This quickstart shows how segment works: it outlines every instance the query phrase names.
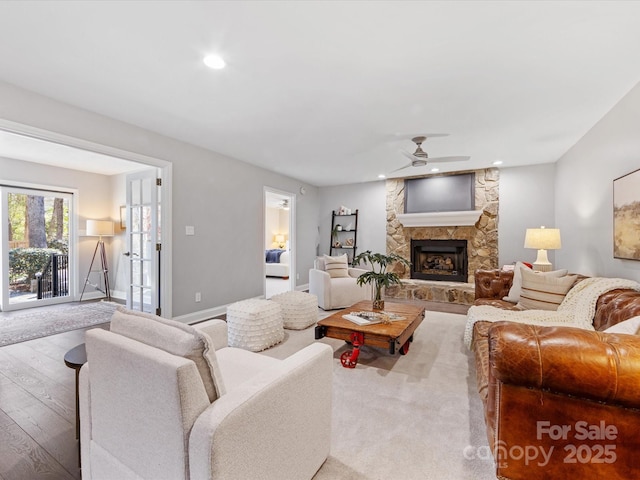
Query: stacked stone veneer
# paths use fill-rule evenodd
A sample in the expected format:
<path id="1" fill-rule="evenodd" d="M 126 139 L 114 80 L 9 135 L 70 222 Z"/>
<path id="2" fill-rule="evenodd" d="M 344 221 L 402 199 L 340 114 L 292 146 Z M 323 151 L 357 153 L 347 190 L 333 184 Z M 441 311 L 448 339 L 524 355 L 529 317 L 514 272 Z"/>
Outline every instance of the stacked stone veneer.
<path id="1" fill-rule="evenodd" d="M 395 253 L 407 259 L 411 258 L 410 245 L 412 239 L 422 240 L 427 239 L 446 240 L 450 239 L 467 240 L 468 258 L 468 283 L 474 283 L 474 272 L 478 269 L 492 269 L 498 267 L 498 216 L 499 194 L 499 169 L 475 170 L 475 209 L 483 212 L 474 226 L 423 227 L 404 227 L 396 217 L 397 213 L 404 214 L 405 184 L 404 179 L 391 179 L 386 181 L 387 234 L 386 239 L 387 253 Z M 387 288 L 386 297 L 446 301 L 469 304 L 472 300 L 470 285 L 461 284 L 458 288 L 451 282 L 410 280 L 410 269 L 396 264 L 394 271 L 402 278 L 407 280 L 400 286 Z"/>

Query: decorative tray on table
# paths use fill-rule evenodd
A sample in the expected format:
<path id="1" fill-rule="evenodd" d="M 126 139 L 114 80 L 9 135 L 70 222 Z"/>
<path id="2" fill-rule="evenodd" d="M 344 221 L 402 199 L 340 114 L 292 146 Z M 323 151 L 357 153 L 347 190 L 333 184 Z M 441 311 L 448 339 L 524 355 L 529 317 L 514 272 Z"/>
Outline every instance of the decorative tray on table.
<path id="1" fill-rule="evenodd" d="M 367 311 L 356 311 L 342 316 L 343 318 L 359 325 L 371 325 L 381 323 L 390 323 L 394 321 L 405 320 L 406 317 L 393 313 L 382 311 L 377 312 Z"/>

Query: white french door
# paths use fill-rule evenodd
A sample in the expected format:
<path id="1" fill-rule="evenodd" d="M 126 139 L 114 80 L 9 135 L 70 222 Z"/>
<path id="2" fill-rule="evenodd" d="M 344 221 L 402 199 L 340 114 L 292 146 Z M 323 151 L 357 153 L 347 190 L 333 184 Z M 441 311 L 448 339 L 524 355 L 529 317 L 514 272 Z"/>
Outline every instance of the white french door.
<path id="1" fill-rule="evenodd" d="M 128 267 L 127 308 L 154 314 L 160 314 L 160 275 L 161 241 L 159 216 L 160 206 L 160 190 L 157 180 L 158 176 L 155 169 L 151 169 L 127 175 L 127 219 L 126 223 L 127 239 L 127 251 L 124 255 L 128 256 Z"/>
<path id="2" fill-rule="evenodd" d="M 8 185 L 0 186 L 0 215 L 2 246 L 0 259 L 1 269 L 1 310 L 6 311 L 72 301 L 77 283 L 74 250 L 74 197 L 72 192 L 49 190 L 45 187 L 31 188 Z"/>

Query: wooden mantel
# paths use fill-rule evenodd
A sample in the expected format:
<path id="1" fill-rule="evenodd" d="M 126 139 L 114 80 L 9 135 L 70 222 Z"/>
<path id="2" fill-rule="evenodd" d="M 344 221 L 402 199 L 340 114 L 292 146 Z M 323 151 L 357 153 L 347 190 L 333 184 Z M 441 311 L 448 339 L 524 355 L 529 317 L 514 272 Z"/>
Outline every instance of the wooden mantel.
<path id="1" fill-rule="evenodd" d="M 396 214 L 396 217 L 404 227 L 436 227 L 459 226 L 466 226 L 475 225 L 483 211 L 481 210 L 474 210 L 470 211 L 442 212 L 420 213 Z"/>

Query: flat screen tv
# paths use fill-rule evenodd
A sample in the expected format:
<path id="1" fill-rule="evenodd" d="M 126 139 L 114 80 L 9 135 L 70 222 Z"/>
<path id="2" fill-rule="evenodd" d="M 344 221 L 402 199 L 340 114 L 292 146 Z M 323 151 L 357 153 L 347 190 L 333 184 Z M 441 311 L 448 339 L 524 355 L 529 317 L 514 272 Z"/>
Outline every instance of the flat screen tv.
<path id="1" fill-rule="evenodd" d="M 475 172 L 462 174 L 434 176 L 421 178 L 405 179 L 405 213 L 420 213 L 466 211 L 475 210 L 475 195 L 474 191 L 475 181 Z"/>

